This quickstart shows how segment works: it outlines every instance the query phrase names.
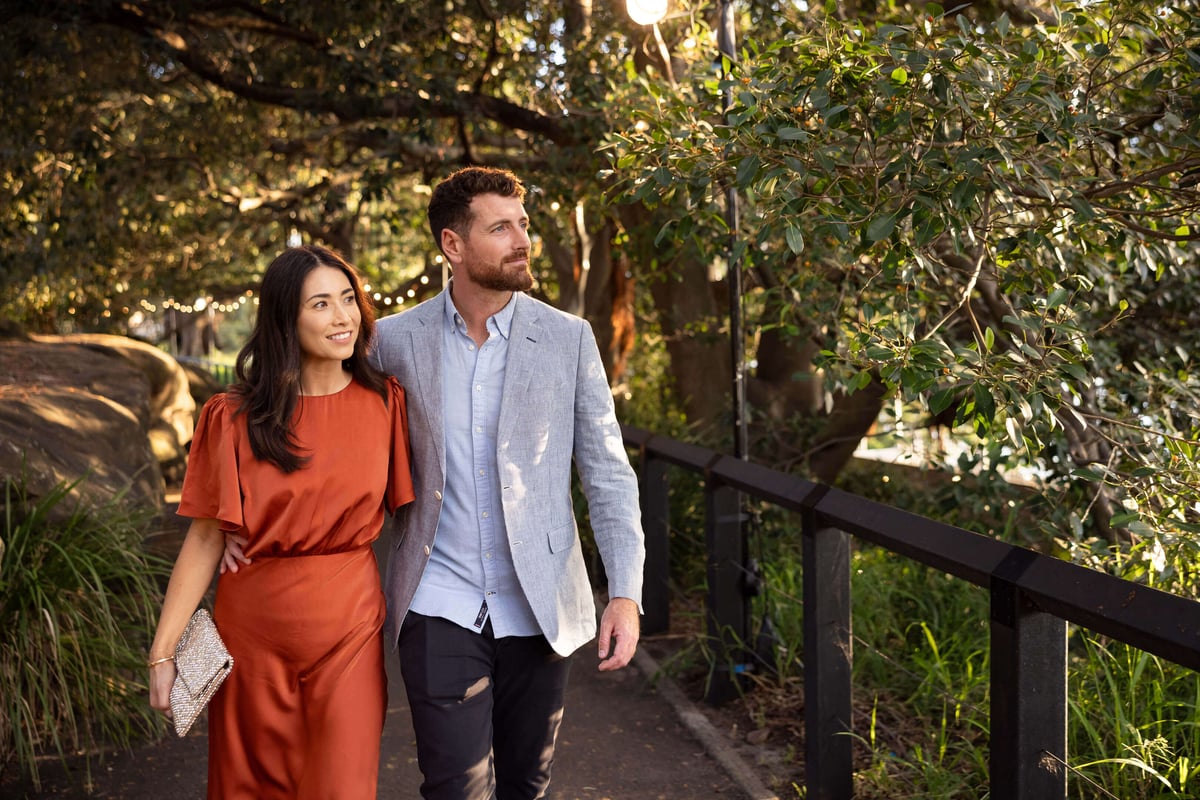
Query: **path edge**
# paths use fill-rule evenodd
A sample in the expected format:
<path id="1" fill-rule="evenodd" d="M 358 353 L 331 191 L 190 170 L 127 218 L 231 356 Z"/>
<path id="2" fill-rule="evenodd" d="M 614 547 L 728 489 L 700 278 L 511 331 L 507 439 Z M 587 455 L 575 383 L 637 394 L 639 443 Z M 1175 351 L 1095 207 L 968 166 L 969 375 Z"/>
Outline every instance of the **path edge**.
<path id="1" fill-rule="evenodd" d="M 714 759 L 750 800 L 779 800 L 777 794 L 768 789 L 757 774 L 729 744 L 726 737 L 719 733 L 709 720 L 659 666 L 656 660 L 640 647 L 634 654 L 633 664 L 671 707 L 679 720 L 701 744 L 708 755 Z"/>

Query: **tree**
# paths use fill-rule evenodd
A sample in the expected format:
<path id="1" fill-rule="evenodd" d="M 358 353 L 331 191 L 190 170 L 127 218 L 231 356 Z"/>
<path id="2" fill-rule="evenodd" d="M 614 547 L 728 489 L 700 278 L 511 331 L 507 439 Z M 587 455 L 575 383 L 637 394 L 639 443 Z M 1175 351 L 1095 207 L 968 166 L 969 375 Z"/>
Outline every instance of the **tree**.
<path id="1" fill-rule="evenodd" d="M 745 46 L 724 85 L 714 62 L 713 5 L 681 1 L 659 31 L 635 26 L 605 3 L 266 2 L 53 0 L 37 5 L 0 0 L 6 18 L 3 93 L 5 148 L 0 151 L 0 241 L 6 253 L 0 301 L 32 328 L 104 327 L 150 296 L 234 298 L 253 286 L 259 268 L 292 237 L 320 240 L 346 251 L 366 272 L 385 313 L 440 286 L 441 266 L 422 225 L 428 186 L 458 164 L 512 166 L 535 187 L 528 202 L 542 247 L 538 292 L 593 321 L 615 380 L 640 381 L 648 348 L 633 349 L 635 326 L 661 334 L 671 386 L 689 426 L 718 447 L 728 428 L 727 242 L 718 190 L 734 184 L 745 203 L 737 261 L 745 270 L 754 457 L 832 481 L 878 416 L 900 405 L 967 423 L 993 461 L 1010 451 L 1047 474 L 1048 530 L 1081 541 L 1096 532 L 1108 542 L 1154 532 L 1164 547 L 1190 548 L 1196 523 L 1194 389 L 1190 381 L 1196 179 L 1196 27 L 1188 3 L 1166 12 L 1127 2 L 1065 6 L 983 2 L 919 13 L 906 4 L 833 4 L 822 8 L 763 0 L 738 5 Z M 737 90 L 726 121 L 719 94 L 726 84 Z"/>
<path id="2" fill-rule="evenodd" d="M 292 237 L 315 239 L 339 248 L 356 261 L 387 302 L 420 298 L 440 285 L 441 266 L 423 225 L 424 200 L 434 179 L 462 163 L 498 164 L 516 169 L 537 188 L 530 202 L 550 266 L 541 276 L 544 296 L 591 318 L 613 364 L 620 366 L 631 345 L 632 318 L 628 258 L 612 244 L 628 235 L 603 205 L 595 146 L 605 131 L 605 75 L 627 56 L 629 23 L 585 2 L 531 3 L 358 2 L 354 3 L 78 2 L 0 3 L 8 22 L 0 35 L 13 57 L 5 62 L 4 106 L 25 112 L 6 116 L 6 140 L 13 143 L 0 160 L 0 176 L 9 201 L 0 215 L 6 258 L 5 305 L 35 329 L 112 326 L 147 296 L 229 299 L 244 294 L 265 262 Z"/>
<path id="3" fill-rule="evenodd" d="M 804 385 L 777 370 L 797 368 L 783 348 L 805 357 L 833 396 L 863 396 L 867 412 L 849 431 L 854 443 L 890 399 L 917 404 L 931 415 L 950 411 L 979 438 L 981 452 L 1033 466 L 1045 477 L 1041 492 L 1057 501 L 1045 516 L 1044 533 L 1067 544 L 1099 539 L 1124 544 L 1150 537 L 1138 566 L 1180 586 L 1193 585 L 1200 510 L 1198 388 L 1193 378 L 1200 318 L 1195 302 L 1200 170 L 1200 22 L 1191 3 L 1154 7 L 1135 2 L 1022 5 L 1021 24 L 1007 13 L 980 19 L 973 7 L 948 15 L 938 6 L 877 8 L 872 18 L 840 18 L 831 4 L 768 39 L 749 39 L 724 78 L 693 68 L 691 81 L 656 92 L 654 105 L 632 110 L 630 123 L 611 139 L 613 162 L 630 199 L 692 209 L 672 216 L 661 237 L 713 249 L 723 228 L 716 196 L 720 187 L 733 184 L 748 204 L 739 233 L 763 332 L 758 344 L 760 390 L 768 403 L 778 396 L 802 415 L 814 410 L 796 391 Z M 711 113 L 724 86 L 733 86 L 735 101 L 722 121 Z M 828 439 L 828 428 L 807 441 L 810 451 Z"/>

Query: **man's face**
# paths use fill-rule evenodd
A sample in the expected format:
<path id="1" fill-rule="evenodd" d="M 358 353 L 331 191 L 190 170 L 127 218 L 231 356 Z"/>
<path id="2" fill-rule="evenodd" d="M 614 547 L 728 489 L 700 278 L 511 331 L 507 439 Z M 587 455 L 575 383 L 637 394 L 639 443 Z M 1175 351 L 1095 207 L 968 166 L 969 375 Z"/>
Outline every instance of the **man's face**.
<path id="1" fill-rule="evenodd" d="M 466 237 L 450 232 L 449 240 L 444 237 L 444 245 L 449 245 L 447 255 L 454 270 L 455 280 L 468 282 L 484 289 L 496 291 L 527 291 L 532 287 L 533 279 L 529 267 L 530 243 L 529 220 L 522 203 L 518 198 L 484 193 L 475 197 L 470 205 L 474 217 Z"/>

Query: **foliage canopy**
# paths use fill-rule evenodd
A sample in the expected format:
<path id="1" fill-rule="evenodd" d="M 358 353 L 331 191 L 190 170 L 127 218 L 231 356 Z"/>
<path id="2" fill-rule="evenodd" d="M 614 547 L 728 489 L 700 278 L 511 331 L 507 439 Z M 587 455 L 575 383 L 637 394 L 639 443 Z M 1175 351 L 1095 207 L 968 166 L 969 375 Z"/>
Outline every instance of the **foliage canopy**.
<path id="1" fill-rule="evenodd" d="M 1200 221 L 1200 24 L 1192 3 L 1095 2 L 1026 5 L 1020 24 L 1004 12 L 993 19 L 894 5 L 872 17 L 836 14 L 834 3 L 766 37 L 751 31 L 723 75 L 700 64 L 673 88 L 648 87 L 656 98 L 610 139 L 614 170 L 629 198 L 691 209 L 672 217 L 659 239 L 689 239 L 721 248 L 720 189 L 733 185 L 746 204 L 738 246 L 771 318 L 763 323 L 816 343 L 817 363 L 835 392 L 875 391 L 884 399 L 912 403 L 970 426 L 985 453 L 1035 468 L 1059 511 L 1042 517 L 1043 532 L 1069 546 L 1086 544 L 1095 533 L 1110 542 L 1153 539 L 1139 564 L 1166 581 L 1192 585 L 1200 518 L 1196 364 L 1200 311 L 1194 300 Z"/>

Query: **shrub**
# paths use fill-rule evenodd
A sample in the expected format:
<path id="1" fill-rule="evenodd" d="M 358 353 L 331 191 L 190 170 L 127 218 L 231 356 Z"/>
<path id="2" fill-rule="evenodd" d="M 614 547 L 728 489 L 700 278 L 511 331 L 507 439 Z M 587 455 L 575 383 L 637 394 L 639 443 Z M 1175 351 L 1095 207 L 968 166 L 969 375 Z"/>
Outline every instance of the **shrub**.
<path id="1" fill-rule="evenodd" d="M 61 483 L 43 497 L 30 497 L 22 478 L 4 478 L 3 538 L 0 542 L 0 678 L 0 773 L 10 767 L 15 759 L 22 774 L 40 786 L 36 755 L 88 753 L 87 766 L 100 745 L 126 746 L 141 735 L 162 729 L 162 722 L 146 703 L 145 651 L 161 599 L 161 587 L 170 565 L 146 553 L 142 545 L 150 514 L 123 509 L 119 496 L 99 508 L 69 507 L 76 483 Z"/>

